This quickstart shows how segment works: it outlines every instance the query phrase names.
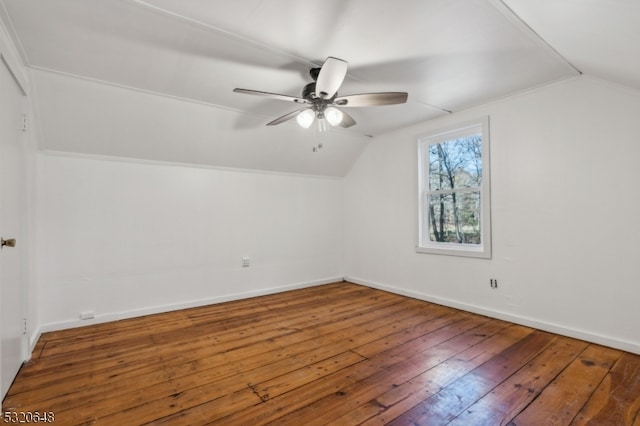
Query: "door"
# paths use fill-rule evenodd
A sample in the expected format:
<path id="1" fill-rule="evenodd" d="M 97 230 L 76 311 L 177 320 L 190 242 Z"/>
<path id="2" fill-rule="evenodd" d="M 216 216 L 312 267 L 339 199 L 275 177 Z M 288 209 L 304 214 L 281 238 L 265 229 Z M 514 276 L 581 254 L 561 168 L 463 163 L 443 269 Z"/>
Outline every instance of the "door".
<path id="1" fill-rule="evenodd" d="M 1 333 L 0 346 L 1 390 L 3 399 L 24 359 L 24 274 L 24 240 L 23 236 L 24 204 L 24 178 L 23 119 L 24 95 L 3 57 L 0 63 L 0 236 L 3 241 L 0 251 L 0 305 Z"/>

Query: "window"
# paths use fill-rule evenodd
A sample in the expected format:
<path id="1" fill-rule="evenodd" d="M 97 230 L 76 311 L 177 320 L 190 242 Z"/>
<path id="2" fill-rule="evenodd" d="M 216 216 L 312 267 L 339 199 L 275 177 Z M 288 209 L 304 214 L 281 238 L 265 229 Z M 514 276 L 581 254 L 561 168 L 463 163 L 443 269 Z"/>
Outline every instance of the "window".
<path id="1" fill-rule="evenodd" d="M 491 257 L 490 206 L 489 169 L 489 146 L 488 117 L 477 121 L 455 126 L 422 136 L 418 141 L 419 232 L 417 248 L 418 252 L 489 258 Z"/>

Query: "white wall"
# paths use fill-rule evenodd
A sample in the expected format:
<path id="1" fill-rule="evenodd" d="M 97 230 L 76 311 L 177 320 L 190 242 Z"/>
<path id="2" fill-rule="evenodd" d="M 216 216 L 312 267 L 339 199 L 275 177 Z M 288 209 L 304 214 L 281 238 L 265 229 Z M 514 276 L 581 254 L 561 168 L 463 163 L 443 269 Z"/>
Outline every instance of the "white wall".
<path id="1" fill-rule="evenodd" d="M 638 224 L 640 172 L 640 132 L 637 125 L 640 114 L 640 93 L 597 80 L 580 77 L 471 110 L 402 130 L 375 139 L 355 164 L 345 182 L 345 271 L 347 279 L 454 306 L 618 347 L 640 354 L 640 279 L 638 271 L 640 232 Z M 416 136 L 429 130 L 484 115 L 490 115 L 493 246 L 493 259 L 487 260 L 415 253 L 417 212 Z M 499 288 L 493 291 L 489 285 L 489 278 L 498 278 Z"/>
<path id="2" fill-rule="evenodd" d="M 51 152 L 41 154 L 39 160 L 39 193 L 40 313 L 43 330 L 48 330 L 220 301 L 342 279 L 343 185 L 342 179 L 181 166 L 169 164 L 117 161 L 106 158 L 72 156 Z M 80 321 L 79 314 L 84 311 L 95 311 L 96 320 Z M 250 256 L 251 267 L 241 268 L 242 256 Z"/>

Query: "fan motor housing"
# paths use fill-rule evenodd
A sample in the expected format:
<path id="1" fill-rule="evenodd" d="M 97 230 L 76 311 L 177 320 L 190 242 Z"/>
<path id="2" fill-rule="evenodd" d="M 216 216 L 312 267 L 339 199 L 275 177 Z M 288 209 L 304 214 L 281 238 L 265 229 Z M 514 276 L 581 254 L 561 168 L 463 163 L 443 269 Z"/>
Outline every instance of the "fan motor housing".
<path id="1" fill-rule="evenodd" d="M 302 93 L 302 97 L 305 99 L 309 100 L 313 100 L 316 96 L 315 95 L 316 85 L 315 81 L 304 86 Z"/>
<path id="2" fill-rule="evenodd" d="M 338 94 L 337 95 L 337 91 L 332 98 L 323 98 L 316 96 L 316 82 L 312 82 L 305 85 L 302 92 L 302 98 L 306 99 L 311 103 L 314 110 L 318 112 L 322 112 L 328 106 L 334 104 L 334 101 Z"/>

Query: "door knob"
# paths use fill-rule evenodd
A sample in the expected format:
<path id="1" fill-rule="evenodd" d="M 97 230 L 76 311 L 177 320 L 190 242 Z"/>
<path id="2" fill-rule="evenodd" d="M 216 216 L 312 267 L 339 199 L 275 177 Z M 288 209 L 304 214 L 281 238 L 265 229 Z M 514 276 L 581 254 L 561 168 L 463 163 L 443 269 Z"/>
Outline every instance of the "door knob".
<path id="1" fill-rule="evenodd" d="M 12 238 L 5 240 L 4 238 L 0 238 L 0 248 L 4 248 L 6 246 L 11 247 L 15 247 L 16 243 L 16 239 Z"/>

